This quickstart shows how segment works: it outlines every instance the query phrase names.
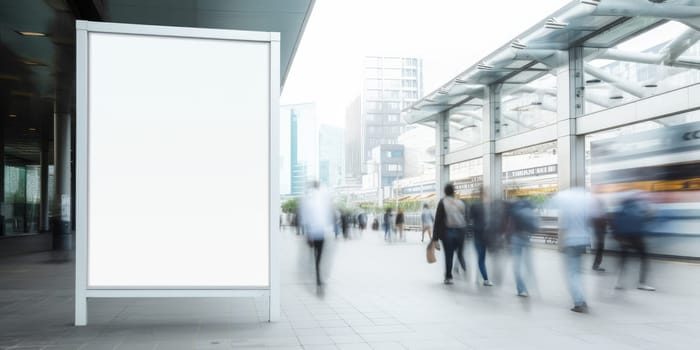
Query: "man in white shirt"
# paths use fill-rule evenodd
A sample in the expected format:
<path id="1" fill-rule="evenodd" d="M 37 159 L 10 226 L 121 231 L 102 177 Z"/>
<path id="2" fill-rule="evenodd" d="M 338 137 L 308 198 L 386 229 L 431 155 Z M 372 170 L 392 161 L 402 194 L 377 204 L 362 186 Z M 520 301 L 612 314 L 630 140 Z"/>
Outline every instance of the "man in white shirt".
<path id="1" fill-rule="evenodd" d="M 598 209 L 590 194 L 586 193 L 583 188 L 573 188 L 560 192 L 552 198 L 551 203 L 554 208 L 558 209 L 559 237 L 560 250 L 564 252 L 568 287 L 574 303 L 573 312 L 586 313 L 588 308 L 583 291 L 581 272 L 582 256 L 590 242 L 590 235 L 592 219 L 599 216 Z"/>
<path id="2" fill-rule="evenodd" d="M 313 182 L 309 191 L 300 203 L 302 224 L 310 246 L 312 247 L 314 251 L 316 274 L 316 281 L 319 292 L 322 285 L 321 276 L 319 268 L 323 249 L 325 235 L 333 224 L 333 209 L 331 199 L 327 192 L 321 189 L 318 182 Z"/>

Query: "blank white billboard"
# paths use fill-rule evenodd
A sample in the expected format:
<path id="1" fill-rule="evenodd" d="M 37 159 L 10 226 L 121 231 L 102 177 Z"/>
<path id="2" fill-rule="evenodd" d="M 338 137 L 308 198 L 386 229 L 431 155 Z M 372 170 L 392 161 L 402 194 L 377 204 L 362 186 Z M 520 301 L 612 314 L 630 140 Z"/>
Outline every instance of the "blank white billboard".
<path id="1" fill-rule="evenodd" d="M 268 287 L 270 283 L 270 182 L 270 43 L 260 42 L 90 32 L 88 36 L 88 67 L 87 76 L 88 108 L 87 287 L 110 289 Z"/>

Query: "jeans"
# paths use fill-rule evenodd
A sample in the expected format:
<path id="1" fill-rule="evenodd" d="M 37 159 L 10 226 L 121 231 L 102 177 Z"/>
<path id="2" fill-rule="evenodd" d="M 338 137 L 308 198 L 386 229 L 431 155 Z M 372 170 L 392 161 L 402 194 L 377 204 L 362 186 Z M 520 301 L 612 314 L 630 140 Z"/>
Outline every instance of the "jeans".
<path id="1" fill-rule="evenodd" d="M 605 239 L 605 230 L 595 230 L 595 257 L 593 265 L 593 268 L 597 268 L 601 265 L 603 255 Z"/>
<path id="2" fill-rule="evenodd" d="M 446 269 L 445 276 L 446 279 L 453 279 L 452 273 L 454 254 L 456 252 L 461 267 L 466 271 L 466 263 L 463 254 L 463 249 L 465 237 L 464 233 L 464 229 L 458 228 L 447 228 L 446 236 L 443 240 L 443 244 L 445 259 L 445 265 Z"/>
<path id="3" fill-rule="evenodd" d="M 512 251 L 513 267 L 515 278 L 517 291 L 519 294 L 528 292 L 523 275 L 523 265 L 525 265 L 525 272 L 528 276 L 532 274 L 529 247 L 529 238 L 520 237 L 517 233 L 512 235 L 511 241 Z"/>
<path id="4" fill-rule="evenodd" d="M 314 251 L 316 278 L 316 283 L 318 287 L 322 285 L 320 269 L 320 263 L 323 249 L 324 241 L 323 239 L 319 239 L 315 240 L 310 240 L 309 242 Z"/>
<path id="5" fill-rule="evenodd" d="M 391 240 L 392 231 L 391 229 L 391 225 L 389 224 L 385 224 L 384 227 L 385 234 L 384 237 L 385 240 Z"/>
<path id="6" fill-rule="evenodd" d="M 586 248 L 585 246 L 572 246 L 564 248 L 567 279 L 568 287 L 575 306 L 581 306 L 586 304 L 583 289 L 581 275 L 582 256 L 585 252 Z"/>
<path id="7" fill-rule="evenodd" d="M 485 242 L 481 239 L 475 237 L 474 242 L 475 248 L 477 253 L 479 270 L 483 279 L 486 281 L 488 280 L 487 272 L 485 264 L 486 250 L 486 246 Z"/>
<path id="8" fill-rule="evenodd" d="M 645 284 L 647 275 L 648 267 L 649 266 L 646 246 L 644 239 L 641 235 L 632 235 L 626 236 L 616 237 L 620 244 L 622 249 L 619 268 L 620 272 L 620 276 L 622 276 L 624 272 L 626 260 L 627 261 L 630 250 L 635 250 L 639 253 L 641 266 L 639 272 L 639 284 Z"/>

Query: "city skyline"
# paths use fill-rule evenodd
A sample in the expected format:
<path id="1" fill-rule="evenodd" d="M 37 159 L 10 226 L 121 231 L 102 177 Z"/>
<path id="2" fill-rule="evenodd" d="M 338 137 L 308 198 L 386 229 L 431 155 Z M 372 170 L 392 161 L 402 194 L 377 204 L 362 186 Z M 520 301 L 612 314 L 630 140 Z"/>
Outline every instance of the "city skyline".
<path id="1" fill-rule="evenodd" d="M 424 92 L 432 91 L 445 81 L 463 71 L 465 64 L 480 60 L 485 52 L 491 52 L 502 44 L 515 38 L 524 28 L 532 25 L 533 18 L 540 18 L 543 13 L 549 14 L 569 2 L 562 0 L 542 0 L 534 3 L 499 0 L 475 3 L 452 0 L 435 0 L 428 7 L 421 3 L 393 0 L 377 1 L 361 0 L 350 3 L 340 3 L 320 0 L 316 2 L 282 93 L 282 104 L 316 103 L 321 122 L 334 126 L 345 127 L 345 109 L 362 90 L 361 78 L 364 56 L 407 56 L 423 59 Z M 492 16 L 480 16 L 479 13 L 498 13 L 509 19 L 505 22 L 494 22 Z M 496 26 L 499 30 L 483 31 Z"/>

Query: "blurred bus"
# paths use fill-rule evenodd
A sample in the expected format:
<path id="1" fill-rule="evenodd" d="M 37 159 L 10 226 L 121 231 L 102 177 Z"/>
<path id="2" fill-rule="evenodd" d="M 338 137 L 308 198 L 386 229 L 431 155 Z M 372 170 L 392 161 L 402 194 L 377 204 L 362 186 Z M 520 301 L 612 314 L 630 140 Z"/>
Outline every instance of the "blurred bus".
<path id="1" fill-rule="evenodd" d="M 598 194 L 604 199 L 609 210 L 615 210 L 622 192 L 633 190 L 640 190 L 646 192 L 655 212 L 655 218 L 649 228 L 650 233 L 649 244 L 651 253 L 666 255 L 700 257 L 700 121 L 637 133 L 591 143 L 591 181 L 592 191 Z"/>

